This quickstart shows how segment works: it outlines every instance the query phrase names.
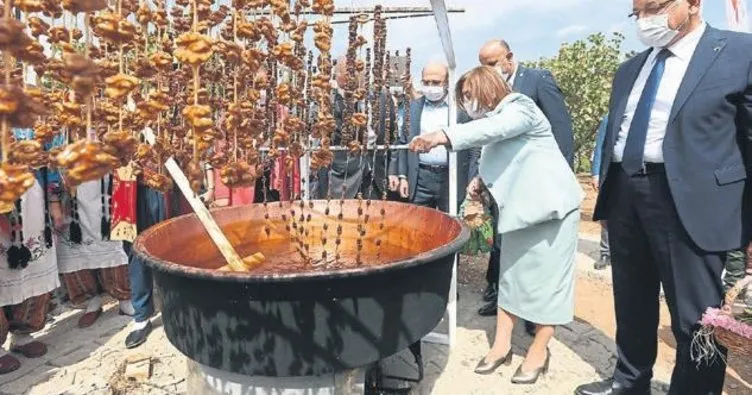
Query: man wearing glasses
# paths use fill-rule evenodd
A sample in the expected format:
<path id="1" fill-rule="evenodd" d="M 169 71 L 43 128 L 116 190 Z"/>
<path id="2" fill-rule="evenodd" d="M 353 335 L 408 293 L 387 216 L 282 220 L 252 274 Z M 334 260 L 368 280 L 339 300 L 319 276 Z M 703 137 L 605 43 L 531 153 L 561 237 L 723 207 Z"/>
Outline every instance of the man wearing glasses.
<path id="1" fill-rule="evenodd" d="M 650 384 L 657 353 L 657 333 L 659 322 L 659 291 L 662 284 L 671 315 L 672 329 L 676 342 L 676 359 L 669 395 L 721 394 L 725 371 L 722 353 L 708 361 L 694 362 L 691 349 L 701 316 L 708 307 L 720 305 L 725 294 L 721 276 L 727 252 L 748 245 L 750 221 L 744 195 L 749 164 L 746 153 L 752 134 L 752 36 L 714 29 L 703 21 L 700 14 L 701 0 L 633 0 L 633 14 L 640 40 L 650 48 L 621 65 L 614 78 L 606 136 L 601 158 L 600 191 L 594 215 L 596 220 L 606 220 L 610 237 L 617 329 L 618 360 L 612 380 L 584 385 L 575 390 L 580 395 L 650 394 Z"/>

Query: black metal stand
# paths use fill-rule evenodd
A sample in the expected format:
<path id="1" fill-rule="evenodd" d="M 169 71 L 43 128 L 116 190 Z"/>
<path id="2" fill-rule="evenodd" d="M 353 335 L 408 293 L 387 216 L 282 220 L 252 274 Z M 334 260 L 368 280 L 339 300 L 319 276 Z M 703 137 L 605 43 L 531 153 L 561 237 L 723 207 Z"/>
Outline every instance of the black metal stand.
<path id="1" fill-rule="evenodd" d="M 388 379 L 397 380 L 409 383 L 420 383 L 424 377 L 424 368 L 423 364 L 421 342 L 419 341 L 409 346 L 409 349 L 415 359 L 419 377 L 415 378 L 388 375 L 384 375 L 380 363 L 376 363 L 369 371 L 366 376 L 366 384 L 365 395 L 400 395 L 409 394 L 411 390 L 411 386 L 404 388 L 394 388 L 386 387 L 384 383 L 384 379 Z"/>

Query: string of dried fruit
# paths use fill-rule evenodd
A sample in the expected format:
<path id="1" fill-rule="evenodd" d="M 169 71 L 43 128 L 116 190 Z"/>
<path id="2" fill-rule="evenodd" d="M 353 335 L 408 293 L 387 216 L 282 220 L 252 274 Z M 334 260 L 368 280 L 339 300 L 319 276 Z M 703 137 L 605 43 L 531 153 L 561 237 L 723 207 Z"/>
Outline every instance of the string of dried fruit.
<path id="1" fill-rule="evenodd" d="M 316 120 L 312 129 L 312 137 L 320 141 L 318 149 L 312 153 L 311 170 L 316 171 L 329 166 L 334 158 L 330 150 L 331 132 L 335 129 L 336 123 L 332 114 L 331 96 L 332 88 L 331 84 L 332 66 L 330 53 L 333 30 L 326 20 L 316 21 L 314 28 L 314 44 L 320 52 L 317 61 L 317 73 L 310 83 L 313 89 L 313 98 L 317 105 Z M 327 192 L 327 198 L 329 201 L 331 196 Z"/>
<path id="2" fill-rule="evenodd" d="M 0 169 L 0 213 L 7 213 L 13 210 L 15 203 L 35 182 L 35 178 L 28 165 L 13 163 L 10 158 L 11 127 L 18 127 L 28 122 L 26 110 L 35 103 L 18 86 L 12 85 L 11 76 L 15 62 L 13 58 L 18 56 L 32 40 L 25 34 L 23 24 L 14 19 L 11 13 L 11 0 L 5 0 L 3 7 L 3 17 L 0 23 L 0 49 L 3 53 L 4 84 L 0 91 L 0 114 L 2 118 L 1 133 L 0 137 L 2 150 L 2 165 Z"/>
<path id="3" fill-rule="evenodd" d="M 358 67 L 358 72 L 364 77 L 363 86 L 356 91 L 356 99 L 364 105 L 364 114 L 366 114 L 367 123 L 365 127 L 361 128 L 360 137 L 360 144 L 367 148 L 370 130 L 373 130 L 373 121 L 374 115 L 372 111 L 373 102 L 372 97 L 375 95 L 368 95 L 367 92 L 371 92 L 370 74 L 371 70 L 371 51 L 369 47 L 366 51 L 366 59 L 363 67 Z M 356 243 L 356 264 L 362 264 L 362 260 L 361 255 L 363 247 L 363 241 L 366 234 L 367 225 L 369 218 L 369 210 L 372 202 L 371 198 L 373 190 L 374 182 L 370 182 L 367 192 L 367 199 L 365 203 L 365 210 L 362 193 L 358 195 L 357 228 L 358 233 Z M 361 166 L 367 151 L 366 149 L 361 149 Z M 378 151 L 374 149 L 371 164 L 375 164 L 376 152 Z"/>
<path id="4" fill-rule="evenodd" d="M 198 0 L 192 0 L 193 25 L 190 32 L 181 34 L 176 40 L 177 49 L 173 53 L 180 63 L 190 66 L 192 74 L 192 104 L 184 107 L 182 114 L 191 128 L 192 156 L 185 169 L 193 191 L 198 194 L 203 180 L 203 169 L 201 163 L 201 154 L 208 148 L 214 137 L 213 124 L 211 116 L 212 111 L 210 105 L 199 105 L 200 77 L 200 66 L 211 58 L 213 51 L 212 40 L 207 36 L 199 33 L 202 27 L 199 23 L 200 5 L 206 5 Z"/>
<path id="5" fill-rule="evenodd" d="M 54 132 L 48 130 L 45 137 L 44 132 L 32 140 L 22 140 L 13 142 L 7 152 L 7 158 L 9 162 L 14 164 L 28 166 L 32 169 L 37 169 L 48 165 L 48 156 L 44 153 L 43 144 L 54 138 Z M 22 77 L 18 85 L 24 85 L 26 80 L 26 73 L 27 63 L 35 66 L 43 63 L 46 59 L 43 53 L 43 47 L 39 42 L 24 35 L 23 39 L 16 46 L 17 50 L 10 49 L 3 52 L 10 52 L 10 58 L 16 60 L 11 62 L 11 81 L 15 84 L 19 76 Z M 18 98 L 37 111 L 27 112 L 20 110 L 16 110 L 11 123 L 22 123 L 31 126 L 39 116 L 44 115 L 46 106 L 42 106 L 45 100 L 45 95 L 41 90 L 24 86 L 23 91 L 27 98 Z M 41 4 L 36 2 L 16 2 L 15 6 L 24 12 L 22 18 L 31 12 L 37 12 L 41 10 Z M 24 26 L 11 17 L 14 26 Z M 16 66 L 15 61 L 21 62 L 20 69 Z M 13 139 L 12 134 L 9 139 Z"/>
<path id="6" fill-rule="evenodd" d="M 285 81 L 278 84 L 275 97 L 277 104 L 288 110 L 284 120 L 275 124 L 271 147 L 275 151 L 281 148 L 287 149 L 283 162 L 286 170 L 282 182 L 292 182 L 292 171 L 294 164 L 303 154 L 303 148 L 298 141 L 305 125 L 298 117 L 298 110 L 302 105 L 299 72 L 304 71 L 304 64 L 299 55 L 301 50 L 305 51 L 302 41 L 303 35 L 295 36 L 299 41 L 291 41 L 279 43 L 273 46 L 271 52 L 271 58 L 274 62 L 273 68 L 284 75 Z M 290 218 L 291 222 L 288 229 L 295 244 L 296 249 L 303 260 L 310 261 L 309 253 L 310 247 L 305 238 L 306 228 L 305 204 L 299 204 L 299 212 L 291 201 L 290 206 Z M 289 1 L 271 0 L 272 12 L 280 21 L 279 28 L 287 35 L 292 32 L 298 30 L 298 22 L 293 20 L 289 12 Z M 279 152 L 274 152 L 275 160 L 280 156 Z M 275 116 L 277 106 L 271 101 L 275 108 Z M 302 27 L 307 29 L 307 22 Z M 273 75 L 279 74 L 274 71 Z"/>
<path id="7" fill-rule="evenodd" d="M 335 6 L 330 2 L 313 0 L 312 11 L 323 16 L 314 25 L 314 46 L 320 51 L 316 61 L 315 73 L 309 81 L 312 92 L 311 96 L 316 107 L 311 106 L 316 115 L 310 115 L 313 123 L 311 130 L 311 138 L 318 141 L 318 147 L 311 155 L 310 170 L 315 172 L 329 167 L 333 160 L 334 156 L 330 149 L 331 133 L 336 129 L 336 123 L 332 111 L 332 87 L 330 82 L 332 77 L 332 61 L 330 53 L 332 44 L 333 29 L 331 25 L 331 18 Z M 322 251 L 321 260 L 322 264 L 329 264 L 328 248 L 329 238 L 329 224 L 327 220 L 322 224 L 321 237 Z M 327 192 L 326 199 L 325 215 L 328 220 L 331 209 L 331 177 L 326 188 Z"/>
<path id="8" fill-rule="evenodd" d="M 308 105 L 307 98 L 310 93 L 308 81 L 312 64 L 312 54 L 308 56 L 307 63 L 302 62 L 306 57 L 306 48 L 304 44 L 304 40 L 308 25 L 308 21 L 301 18 L 300 13 L 310 6 L 306 1 L 295 1 L 295 28 L 290 34 L 290 38 L 295 44 L 295 56 L 299 61 L 294 65 L 300 67 L 293 70 L 295 74 L 294 79 L 296 89 L 299 93 L 292 110 L 295 117 L 293 124 L 288 126 L 293 128 L 294 134 L 288 150 L 288 163 L 286 167 L 290 183 L 295 182 L 294 174 L 295 164 L 299 164 L 305 152 L 304 144 L 308 145 L 310 141 L 308 137 L 310 132 L 307 114 Z M 306 260 L 311 261 L 311 250 L 310 237 L 311 231 L 310 222 L 312 218 L 311 214 L 306 212 L 306 203 L 300 196 L 290 197 L 299 199 L 300 216 L 299 221 L 301 227 L 300 232 L 304 242 L 304 249 Z M 308 180 L 303 176 L 299 184 L 304 191 L 308 184 Z M 310 203 L 311 209 L 314 204 Z M 296 190 L 293 186 L 292 191 Z"/>
<path id="9" fill-rule="evenodd" d="M 382 17 L 382 6 L 376 6 L 374 10 L 374 24 L 373 33 L 374 31 L 373 46 L 374 56 L 372 73 L 373 79 L 373 90 L 378 93 L 372 97 L 372 109 L 374 114 L 381 114 L 381 105 L 380 94 L 383 90 L 384 84 L 383 75 L 384 67 L 384 42 L 386 38 L 386 25 Z M 375 117 L 374 124 L 375 130 L 383 130 L 382 117 Z"/>
<path id="10" fill-rule="evenodd" d="M 355 104 L 353 97 L 357 84 L 355 69 L 356 59 L 356 45 L 358 34 L 358 28 L 357 17 L 351 16 L 349 22 L 348 46 L 345 58 L 346 73 L 345 78 L 346 82 L 344 87 L 339 87 L 342 94 L 342 99 L 344 103 L 341 116 L 342 118 L 340 134 L 340 145 L 348 147 L 345 163 L 345 167 L 344 180 L 348 177 L 349 164 L 352 155 L 359 153 L 361 148 L 355 134 L 357 120 L 358 122 L 363 120 L 355 117 L 356 113 Z M 344 201 L 348 183 L 342 182 L 341 191 L 339 202 L 339 212 L 337 216 L 337 222 L 335 238 L 335 262 L 339 261 L 341 257 L 340 252 L 340 247 L 342 243 L 343 229 L 342 222 L 344 218 Z M 359 194 L 359 200 L 363 196 Z M 342 64 L 337 66 L 341 68 Z"/>
<path id="11" fill-rule="evenodd" d="M 387 94 L 385 101 L 385 107 L 384 111 L 385 115 L 383 120 L 384 124 L 384 142 L 385 148 L 383 152 L 384 160 L 383 167 L 388 170 L 391 151 L 390 147 L 392 130 L 392 119 L 391 112 L 392 106 L 391 99 Z M 385 81 L 391 81 L 392 71 L 390 54 L 387 50 L 385 58 L 385 66 L 384 75 Z M 380 210 L 379 235 L 384 236 L 386 213 L 385 205 L 383 203 Z M 387 178 L 382 179 L 382 194 L 381 198 L 384 203 L 387 201 Z M 377 251 L 377 259 L 381 256 L 382 241 L 381 236 L 375 240 Z"/>
<path id="12" fill-rule="evenodd" d="M 238 24 L 240 16 L 236 4 L 232 16 L 232 41 L 221 41 L 217 50 L 224 55 L 225 62 L 233 68 L 232 92 L 233 102 L 227 106 L 227 115 L 225 124 L 227 133 L 232 133 L 232 144 L 228 144 L 232 151 L 232 161 L 222 158 L 224 164 L 220 173 L 222 182 L 229 187 L 233 188 L 254 186 L 257 176 L 257 163 L 247 161 L 239 156 L 241 149 L 245 150 L 254 148 L 243 142 L 241 135 L 243 131 L 242 124 L 245 112 L 241 103 L 239 93 L 239 80 L 242 62 L 245 58 L 243 49 L 239 43 Z M 267 211 L 265 216 L 269 217 Z"/>
<path id="13" fill-rule="evenodd" d="M 391 101 L 385 102 L 386 108 L 386 113 L 384 121 L 385 125 L 384 130 L 384 168 L 388 168 L 390 156 L 395 154 L 391 152 L 392 126 L 392 116 L 391 116 L 393 105 Z M 385 61 L 385 81 L 391 81 L 392 77 L 392 64 L 389 52 L 387 50 Z M 382 201 L 387 201 L 387 186 L 388 180 L 384 178 L 382 186 Z M 395 58 L 399 58 L 399 50 L 395 54 Z M 383 228 L 383 222 L 384 216 L 382 216 L 382 225 L 379 226 Z M 387 93 L 387 100 L 391 100 Z"/>
<path id="14" fill-rule="evenodd" d="M 409 106 L 409 100 L 411 96 L 412 85 L 410 73 L 411 67 L 411 48 L 407 48 L 405 56 L 405 73 L 402 79 L 403 85 L 403 90 L 405 98 L 405 106 Z M 406 133 L 411 130 L 411 119 L 410 112 L 412 111 L 405 110 L 404 115 L 402 127 L 402 132 Z"/>
<path id="15" fill-rule="evenodd" d="M 363 115 L 356 106 L 358 104 L 355 99 L 356 91 L 358 87 L 357 60 L 358 24 L 358 18 L 351 15 L 349 25 L 348 46 L 346 56 L 347 81 L 345 87 L 343 87 L 345 104 L 345 111 L 343 115 L 342 145 L 348 145 L 350 154 L 357 154 L 361 152 L 362 147 L 358 138 L 357 133 L 367 119 Z"/>
<path id="16" fill-rule="evenodd" d="M 172 180 L 164 171 L 164 159 L 169 156 L 170 142 L 162 133 L 162 113 L 170 108 L 170 100 L 169 90 L 162 90 L 162 74 L 172 69 L 172 62 L 170 57 L 157 46 L 150 48 L 149 31 L 149 24 L 153 23 L 156 29 L 155 44 L 160 44 L 160 33 L 166 22 L 166 13 L 158 4 L 156 9 L 152 10 L 147 3 L 142 1 L 136 14 L 142 30 L 143 38 L 143 56 L 136 59 L 135 64 L 135 75 L 144 81 L 148 81 L 144 89 L 144 99 L 137 102 L 138 118 L 143 126 L 156 124 L 156 137 L 153 146 L 145 143 L 140 144 L 133 160 L 143 169 L 142 178 L 145 185 L 152 189 L 164 192 L 170 191 L 173 186 Z"/>

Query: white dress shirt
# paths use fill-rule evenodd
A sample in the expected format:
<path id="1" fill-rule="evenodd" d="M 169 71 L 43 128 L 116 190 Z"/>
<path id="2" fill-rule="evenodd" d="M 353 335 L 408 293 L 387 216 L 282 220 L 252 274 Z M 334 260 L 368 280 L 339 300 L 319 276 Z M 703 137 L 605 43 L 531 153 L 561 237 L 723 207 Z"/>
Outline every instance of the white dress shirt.
<path id="1" fill-rule="evenodd" d="M 446 98 L 439 102 L 435 103 L 425 100 L 421 116 L 420 131 L 421 135 L 433 132 L 439 130 L 445 130 L 449 125 L 449 107 Z M 430 165 L 446 166 L 448 163 L 448 153 L 444 145 L 433 148 L 429 153 L 419 154 L 419 162 L 423 164 Z"/>
<path id="2" fill-rule="evenodd" d="M 518 69 L 518 65 L 516 62 L 513 64 L 513 68 L 512 72 L 507 80 L 507 82 L 511 89 L 514 85 L 514 81 L 515 83 L 516 76 Z"/>
<path id="3" fill-rule="evenodd" d="M 643 158 L 645 162 L 658 163 L 664 163 L 662 147 L 668 122 L 675 99 L 685 75 L 689 64 L 698 44 L 706 29 L 706 23 L 702 22 L 699 27 L 668 48 L 672 55 L 666 59 L 664 72 L 657 91 L 656 99 L 651 112 L 645 145 Z M 621 162 L 626 144 L 628 134 L 641 95 L 655 63 L 656 57 L 662 48 L 653 48 L 639 74 L 630 93 L 614 148 L 613 162 Z"/>

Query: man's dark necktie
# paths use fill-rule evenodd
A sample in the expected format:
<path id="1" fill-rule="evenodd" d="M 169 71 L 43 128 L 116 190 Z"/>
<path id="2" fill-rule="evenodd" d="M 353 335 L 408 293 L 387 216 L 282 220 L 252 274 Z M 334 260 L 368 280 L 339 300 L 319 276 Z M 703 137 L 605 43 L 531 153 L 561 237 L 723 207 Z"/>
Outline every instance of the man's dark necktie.
<path id="1" fill-rule="evenodd" d="M 633 119 L 629 129 L 626 144 L 623 154 L 622 167 L 627 174 L 632 175 L 638 174 L 643 167 L 643 160 L 645 143 L 652 109 L 655 102 L 658 88 L 664 72 L 666 59 L 671 55 L 669 50 L 663 49 L 658 54 L 651 72 L 647 80 L 637 105 Z"/>

